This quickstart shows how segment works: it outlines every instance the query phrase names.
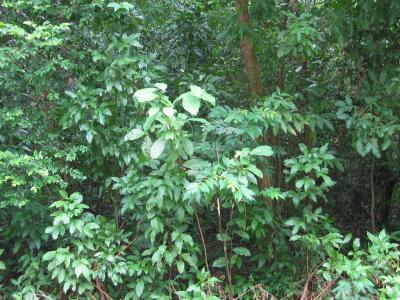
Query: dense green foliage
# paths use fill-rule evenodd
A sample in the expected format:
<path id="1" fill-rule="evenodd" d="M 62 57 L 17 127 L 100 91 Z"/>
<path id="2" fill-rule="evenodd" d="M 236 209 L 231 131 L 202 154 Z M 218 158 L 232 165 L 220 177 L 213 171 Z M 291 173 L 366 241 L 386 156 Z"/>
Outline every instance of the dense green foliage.
<path id="1" fill-rule="evenodd" d="M 399 203 L 400 199 L 400 2 L 396 0 L 253 0 L 125 0 L 3 0 L 0 5 L 0 258 L 0 299 L 280 299 L 400 299 Z"/>

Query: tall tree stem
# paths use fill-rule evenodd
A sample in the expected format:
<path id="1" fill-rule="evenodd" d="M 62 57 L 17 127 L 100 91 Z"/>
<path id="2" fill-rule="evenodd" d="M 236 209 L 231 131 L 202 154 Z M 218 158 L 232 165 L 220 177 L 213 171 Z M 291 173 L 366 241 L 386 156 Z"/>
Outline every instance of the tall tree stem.
<path id="1" fill-rule="evenodd" d="M 373 156 L 371 165 L 370 176 L 370 188 L 371 198 L 370 209 L 371 229 L 374 234 L 376 231 L 375 209 L 376 204 L 375 201 L 375 196 L 374 179 L 375 157 Z"/>
<path id="2" fill-rule="evenodd" d="M 259 65 L 257 61 L 253 45 L 247 33 L 247 29 L 250 25 L 250 19 L 248 9 L 248 0 L 236 0 L 236 4 L 239 14 L 239 22 L 243 27 L 244 29 L 242 33 L 240 44 L 241 49 L 244 61 L 244 64 L 249 86 L 249 91 L 251 94 L 255 94 L 259 96 L 263 96 L 263 88 L 260 73 Z"/>

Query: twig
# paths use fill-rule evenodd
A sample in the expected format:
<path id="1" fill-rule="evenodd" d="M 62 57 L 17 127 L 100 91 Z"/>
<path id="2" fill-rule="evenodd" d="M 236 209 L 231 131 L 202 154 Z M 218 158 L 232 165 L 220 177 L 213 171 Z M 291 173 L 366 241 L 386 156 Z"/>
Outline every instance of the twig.
<path id="1" fill-rule="evenodd" d="M 171 282 L 170 285 L 175 293 L 178 297 L 179 299 L 183 299 L 178 295 L 180 294 L 177 294 L 177 292 L 175 288 Z"/>

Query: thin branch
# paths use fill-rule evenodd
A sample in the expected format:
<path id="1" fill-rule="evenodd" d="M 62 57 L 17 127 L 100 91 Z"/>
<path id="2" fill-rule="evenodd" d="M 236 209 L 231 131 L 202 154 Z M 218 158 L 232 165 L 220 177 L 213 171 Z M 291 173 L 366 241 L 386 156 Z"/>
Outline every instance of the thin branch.
<path id="1" fill-rule="evenodd" d="M 99 278 L 97 276 L 95 279 L 95 285 L 94 285 L 99 292 L 100 294 L 100 299 L 102 300 L 106 300 L 111 299 L 113 298 L 109 297 L 107 293 L 103 290 L 101 282 Z"/>
<path id="2" fill-rule="evenodd" d="M 209 273 L 210 271 L 208 263 L 208 258 L 206 245 L 202 230 L 198 214 L 196 209 L 194 205 L 193 207 L 195 216 L 198 227 L 198 228 L 200 235 L 203 247 L 205 263 L 206 267 L 206 269 Z"/>
<path id="3" fill-rule="evenodd" d="M 228 279 L 229 286 L 231 287 L 232 285 L 232 281 L 229 263 L 228 256 L 227 245 L 226 241 L 224 237 L 224 233 L 222 230 L 221 210 L 220 205 L 220 200 L 221 199 L 217 198 L 217 205 L 218 219 L 219 231 L 221 235 L 222 241 L 223 239 L 224 249 L 224 253 L 226 266 L 226 270 Z M 230 290 L 229 292 L 229 297 L 230 295 Z"/>
<path id="4" fill-rule="evenodd" d="M 231 208 L 229 221 L 225 231 L 225 235 L 228 235 L 228 231 L 230 228 L 232 222 L 234 211 L 235 204 L 233 203 Z M 233 248 L 233 230 L 232 233 L 230 237 L 230 257 L 232 257 L 233 253 L 232 254 Z M 232 268 L 230 268 L 230 273 L 232 277 Z"/>

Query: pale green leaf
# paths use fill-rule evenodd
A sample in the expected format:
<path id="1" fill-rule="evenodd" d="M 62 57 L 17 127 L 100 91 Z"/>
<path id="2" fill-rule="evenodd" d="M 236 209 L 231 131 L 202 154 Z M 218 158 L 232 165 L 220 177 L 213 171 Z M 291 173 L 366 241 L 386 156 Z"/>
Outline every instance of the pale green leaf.
<path id="1" fill-rule="evenodd" d="M 201 98 L 202 92 L 203 91 L 202 88 L 199 87 L 195 85 L 191 85 L 190 87 L 191 91 L 195 97 L 200 98 Z"/>
<path id="2" fill-rule="evenodd" d="M 192 93 L 186 93 L 182 95 L 181 94 L 182 101 L 182 105 L 184 109 L 192 115 L 197 115 L 200 108 L 200 102 L 199 98 L 195 97 Z"/>
<path id="3" fill-rule="evenodd" d="M 215 106 L 216 102 L 216 101 L 215 97 L 208 93 L 203 90 L 201 95 L 201 99 L 202 99 L 207 102 L 208 102 L 214 106 Z"/>
<path id="4" fill-rule="evenodd" d="M 242 247 L 235 247 L 237 248 L 233 248 L 233 252 L 239 255 L 244 256 L 249 256 L 251 255 L 250 251 L 246 248 Z"/>
<path id="5" fill-rule="evenodd" d="M 249 167 L 248 165 L 248 169 L 247 167 L 248 171 L 249 171 L 255 175 L 260 178 L 263 178 L 263 174 L 261 170 L 260 170 L 254 165 L 250 165 Z"/>
<path id="6" fill-rule="evenodd" d="M 274 152 L 270 146 L 261 146 L 257 147 L 250 152 L 251 155 L 260 156 L 272 156 Z"/>
<path id="7" fill-rule="evenodd" d="M 166 144 L 166 140 L 164 139 L 159 139 L 155 141 L 151 147 L 150 154 L 151 158 L 154 159 L 158 158 L 162 153 L 164 150 Z"/>
<path id="8" fill-rule="evenodd" d="M 183 273 L 185 269 L 185 265 L 183 261 L 179 260 L 178 262 L 177 260 L 177 268 L 179 272 L 179 273 Z"/>
<path id="9" fill-rule="evenodd" d="M 153 116 L 159 112 L 160 111 L 159 107 L 151 107 L 148 111 L 149 116 Z"/>
<path id="10" fill-rule="evenodd" d="M 167 84 L 163 83 L 156 83 L 155 86 L 156 87 L 162 91 L 163 92 L 165 92 L 167 88 Z"/>
<path id="11" fill-rule="evenodd" d="M 213 262 L 213 263 L 212 267 L 217 268 L 222 268 L 226 266 L 225 258 L 223 257 L 221 257 L 219 258 Z"/>
<path id="12" fill-rule="evenodd" d="M 157 89 L 155 88 L 146 88 L 137 91 L 134 93 L 134 97 L 140 102 L 148 102 L 154 100 L 158 96 L 156 92 L 157 92 Z"/>
<path id="13" fill-rule="evenodd" d="M 124 140 L 125 141 L 130 141 L 135 140 L 142 137 L 144 135 L 144 131 L 140 129 L 134 128 L 136 129 L 132 129 L 129 133 L 125 135 Z"/>
<path id="14" fill-rule="evenodd" d="M 93 133 L 90 131 L 89 130 L 86 134 L 86 139 L 89 144 L 92 142 L 93 138 Z"/>
<path id="15" fill-rule="evenodd" d="M 171 118 L 175 113 L 175 109 L 171 107 L 164 107 L 163 109 L 163 113 L 169 117 Z"/>
<path id="16" fill-rule="evenodd" d="M 136 294 L 139 298 L 142 294 L 144 289 L 144 281 L 140 280 L 136 285 L 135 292 L 136 290 Z"/>

